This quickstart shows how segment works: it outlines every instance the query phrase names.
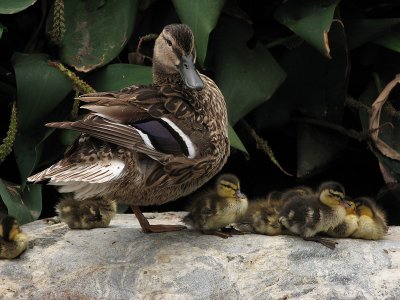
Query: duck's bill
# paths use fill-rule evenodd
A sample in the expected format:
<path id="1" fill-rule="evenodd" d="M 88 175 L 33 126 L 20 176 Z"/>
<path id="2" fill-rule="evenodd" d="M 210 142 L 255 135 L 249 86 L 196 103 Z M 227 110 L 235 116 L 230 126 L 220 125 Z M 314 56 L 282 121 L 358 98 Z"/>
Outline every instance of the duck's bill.
<path id="1" fill-rule="evenodd" d="M 185 82 L 186 86 L 192 89 L 199 90 L 203 89 L 204 85 L 204 84 L 199 75 L 195 67 L 191 56 L 183 56 L 181 59 L 179 66 L 180 73 L 184 82 Z"/>
<path id="2" fill-rule="evenodd" d="M 345 208 L 350 208 L 351 206 L 349 202 L 345 200 L 342 200 L 342 203 Z"/>

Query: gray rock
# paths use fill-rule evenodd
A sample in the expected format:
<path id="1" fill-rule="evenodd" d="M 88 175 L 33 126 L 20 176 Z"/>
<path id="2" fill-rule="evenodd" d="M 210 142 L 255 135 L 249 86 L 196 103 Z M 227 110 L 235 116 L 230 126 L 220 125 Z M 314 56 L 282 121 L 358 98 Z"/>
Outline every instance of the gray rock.
<path id="1" fill-rule="evenodd" d="M 31 247 L 16 260 L 0 260 L 0 299 L 308 299 L 400 299 L 400 227 L 391 227 L 386 238 L 380 241 L 369 241 L 350 239 L 340 239 L 336 250 L 331 250 L 314 242 L 306 242 L 297 237 L 283 236 L 241 235 L 226 239 L 201 234 L 192 230 L 160 234 L 143 234 L 133 215 L 117 215 L 109 228 L 86 230 L 70 230 L 63 224 L 50 225 L 40 220 L 23 226 L 23 230 L 32 238 Z M 184 213 L 165 213 L 161 214 L 146 214 L 155 218 L 149 221 L 154 223 L 177 224 Z"/>

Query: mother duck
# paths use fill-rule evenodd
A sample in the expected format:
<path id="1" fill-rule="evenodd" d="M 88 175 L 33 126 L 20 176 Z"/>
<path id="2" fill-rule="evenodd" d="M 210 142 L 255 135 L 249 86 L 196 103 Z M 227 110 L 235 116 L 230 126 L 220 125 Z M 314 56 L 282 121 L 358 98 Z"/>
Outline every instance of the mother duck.
<path id="1" fill-rule="evenodd" d="M 63 159 L 46 169 L 28 178 L 32 183 L 46 180 L 49 184 L 59 186 L 59 192 L 68 194 L 78 201 L 114 201 L 131 206 L 144 232 L 159 232 L 181 230 L 185 226 L 175 225 L 151 225 L 140 211 L 139 206 L 163 204 L 193 192 L 214 176 L 224 165 L 229 155 L 230 147 L 228 138 L 226 105 L 221 91 L 211 79 L 197 71 L 195 67 L 196 53 L 193 33 L 186 24 L 173 24 L 165 27 L 155 42 L 153 58 L 153 84 L 144 86 L 131 86 L 116 92 L 104 92 L 85 94 L 78 98 L 86 104 L 81 107 L 90 111 L 82 120 L 71 122 L 67 121 L 46 124 L 47 126 L 74 130 L 81 132 L 80 136 L 66 151 Z"/>

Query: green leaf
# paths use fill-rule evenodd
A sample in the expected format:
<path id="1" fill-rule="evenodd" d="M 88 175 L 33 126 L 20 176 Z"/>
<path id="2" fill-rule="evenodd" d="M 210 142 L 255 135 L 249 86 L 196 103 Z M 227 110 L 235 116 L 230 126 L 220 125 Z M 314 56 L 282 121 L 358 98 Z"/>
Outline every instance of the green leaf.
<path id="1" fill-rule="evenodd" d="M 72 85 L 69 79 L 56 69 L 48 65 L 48 56 L 41 54 L 22 54 L 18 53 L 13 56 L 12 61 L 16 75 L 17 91 L 18 122 L 19 126 L 19 131 L 23 132 L 42 125 L 43 118 L 49 114 L 66 96 L 72 89 Z"/>
<path id="2" fill-rule="evenodd" d="M 285 79 L 285 73 L 270 53 L 265 47 L 258 45 L 251 50 L 246 46 L 246 42 L 250 39 L 252 32 L 250 25 L 236 19 L 221 17 L 219 25 L 216 29 L 214 34 L 216 46 L 215 63 L 216 67 L 215 74 L 215 79 L 224 96 L 227 103 L 229 116 L 231 124 L 233 125 L 253 109 L 263 102 L 270 98 Z"/>
<path id="3" fill-rule="evenodd" d="M 127 86 L 135 84 L 150 84 L 152 81 L 152 72 L 151 67 L 139 65 L 131 64 L 112 64 L 92 73 L 85 78 L 88 83 L 97 91 L 109 91 L 118 90 Z"/>
<path id="4" fill-rule="evenodd" d="M 340 153 L 345 149 L 348 139 L 332 131 L 307 125 L 300 125 L 298 129 L 297 150 L 297 178 L 306 178 L 312 176 L 326 168 L 332 160 L 339 157 Z"/>
<path id="5" fill-rule="evenodd" d="M 275 13 L 275 18 L 281 23 L 287 27 L 327 57 L 330 58 L 330 49 L 327 36 L 332 22 L 335 9 L 340 0 L 324 0 L 320 1 L 298 0 L 294 1 L 288 1 L 277 9 Z"/>
<path id="6" fill-rule="evenodd" d="M 62 62 L 73 66 L 77 71 L 88 72 L 94 69 L 107 64 L 119 54 L 130 38 L 135 24 L 138 4 L 138 0 L 110 0 L 99 3 L 95 3 L 92 1 L 70 0 L 65 3 L 64 15 L 66 31 L 60 49 L 60 55 Z M 53 13 L 50 13 L 47 27 L 50 32 L 52 25 Z"/>
<path id="7" fill-rule="evenodd" d="M 244 145 L 234 130 L 230 124 L 228 127 L 228 135 L 230 142 L 231 147 L 235 148 L 247 154 L 249 154 L 248 153 Z"/>
<path id="8" fill-rule="evenodd" d="M 36 132 L 30 132 L 25 134 L 17 135 L 14 146 L 14 153 L 18 167 L 21 179 L 21 184 L 24 189 L 26 181 L 28 176 L 32 173 L 35 168 L 42 153 L 42 142 L 56 129 L 41 127 L 43 128 L 38 128 Z"/>
<path id="9" fill-rule="evenodd" d="M 39 218 L 42 210 L 42 185 L 40 184 L 31 184 L 27 185 L 23 193 L 23 201 L 25 205 L 29 210 L 32 217 L 36 220 Z"/>
<path id="10" fill-rule="evenodd" d="M 396 31 L 392 31 L 375 40 L 374 39 L 374 43 L 396 52 L 400 52 L 400 32 Z"/>
<path id="11" fill-rule="evenodd" d="M 0 178 L 0 194 L 1 198 L 6 206 L 8 211 L 8 214 L 14 217 L 22 224 L 30 222 L 34 220 L 28 208 L 24 204 L 22 197 L 20 196 L 20 192 L 18 188 L 13 188 L 13 193 L 9 190 L 4 182 Z"/>
<path id="12" fill-rule="evenodd" d="M 174 5 L 181 21 L 190 26 L 194 34 L 196 43 L 197 55 L 200 64 L 203 66 L 207 51 L 209 35 L 216 25 L 220 14 L 225 3 L 225 0 L 198 0 L 194 1 L 180 0 L 173 0 Z"/>
<path id="13" fill-rule="evenodd" d="M 391 28 L 400 24 L 400 18 L 389 18 L 385 19 L 355 19 L 346 21 L 345 25 L 346 31 L 348 38 L 349 49 L 351 50 L 361 46 L 368 42 L 371 42 L 381 37 L 390 31 Z"/>
<path id="14" fill-rule="evenodd" d="M 12 14 L 17 13 L 25 9 L 34 4 L 37 0 L 1 0 L 0 3 L 0 14 Z"/>

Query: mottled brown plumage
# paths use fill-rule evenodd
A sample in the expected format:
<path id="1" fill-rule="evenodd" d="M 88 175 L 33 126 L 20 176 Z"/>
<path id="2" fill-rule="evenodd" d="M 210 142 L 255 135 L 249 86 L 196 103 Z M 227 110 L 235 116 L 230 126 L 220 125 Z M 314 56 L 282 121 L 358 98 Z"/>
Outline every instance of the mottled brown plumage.
<path id="1" fill-rule="evenodd" d="M 198 73 L 193 64 L 196 58 L 193 35 L 189 27 L 182 24 L 167 25 L 156 41 L 153 58 L 153 84 L 146 86 L 131 86 L 117 92 L 102 92 L 83 95 L 79 99 L 87 104 L 81 106 L 91 111 L 82 120 L 71 122 L 61 122 L 48 124 L 48 126 L 76 130 L 83 134 L 67 151 L 64 159 L 45 170 L 30 177 L 29 181 L 36 182 L 46 180 L 51 184 L 60 186 L 60 192 L 72 192 L 77 200 L 92 198 L 114 199 L 118 202 L 135 206 L 160 204 L 171 201 L 194 191 L 215 175 L 225 163 L 229 154 L 229 143 L 227 129 L 227 113 L 224 99 L 220 91 L 213 81 L 204 75 Z"/>

